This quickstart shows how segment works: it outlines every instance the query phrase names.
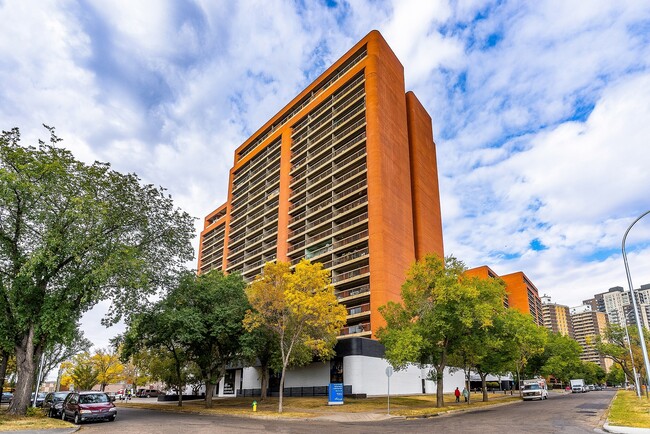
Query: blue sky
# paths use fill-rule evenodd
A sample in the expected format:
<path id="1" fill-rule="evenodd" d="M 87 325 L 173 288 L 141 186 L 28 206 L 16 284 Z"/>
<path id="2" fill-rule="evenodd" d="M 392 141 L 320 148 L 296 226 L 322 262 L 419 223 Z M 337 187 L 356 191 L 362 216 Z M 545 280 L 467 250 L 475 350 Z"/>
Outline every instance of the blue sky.
<path id="1" fill-rule="evenodd" d="M 199 219 L 225 200 L 233 150 L 370 30 L 379 29 L 404 65 L 407 89 L 416 93 L 432 117 L 437 146 L 446 253 L 455 255 L 471 267 L 486 264 L 501 274 L 523 270 L 542 293 L 563 304 L 576 305 L 593 294 L 626 283 L 620 249 L 622 235 L 629 224 L 650 206 L 650 5 L 645 1 L 404 1 L 138 1 L 76 1 L 0 0 L 0 118 L 4 131 L 18 125 L 27 145 L 46 135 L 40 124 L 52 125 L 79 159 L 109 161 L 117 170 L 136 172 L 146 181 L 165 186 L 180 206 Z M 634 284 L 650 283 L 650 219 L 638 222 L 628 237 L 628 253 Z M 84 319 L 90 337 L 101 347 L 116 330 L 100 330 L 99 317 L 104 307 L 100 306 Z"/>

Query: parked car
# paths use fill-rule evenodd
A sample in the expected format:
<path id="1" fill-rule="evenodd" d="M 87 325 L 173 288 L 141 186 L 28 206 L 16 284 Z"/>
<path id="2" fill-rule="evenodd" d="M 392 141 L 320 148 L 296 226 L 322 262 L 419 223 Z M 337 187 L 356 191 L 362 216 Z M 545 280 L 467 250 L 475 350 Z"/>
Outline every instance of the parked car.
<path id="1" fill-rule="evenodd" d="M 35 398 L 36 402 L 35 406 L 38 407 L 42 407 L 43 405 L 44 400 L 47 394 L 46 392 L 39 392 L 38 394 L 32 393 L 31 395 L 31 399 L 30 403 L 33 403 Z M 35 397 L 36 394 L 36 398 Z"/>
<path id="2" fill-rule="evenodd" d="M 43 410 L 48 417 L 60 417 L 62 408 L 63 402 L 67 396 L 71 392 L 67 391 L 62 392 L 51 392 L 46 395 L 43 402 L 42 406 Z"/>
<path id="3" fill-rule="evenodd" d="M 0 399 L 0 403 L 11 403 L 11 402 L 13 398 L 13 394 L 10 392 L 2 392 Z"/>
<path id="4" fill-rule="evenodd" d="M 114 421 L 117 413 L 117 409 L 106 393 L 89 391 L 90 392 L 71 392 L 65 399 L 63 403 L 61 416 L 62 420 L 72 419 L 76 425 L 86 421 L 99 420 Z"/>
<path id="5" fill-rule="evenodd" d="M 141 398 L 154 398 L 160 395 L 160 391 L 156 389 L 140 389 L 136 395 L 137 396 Z"/>

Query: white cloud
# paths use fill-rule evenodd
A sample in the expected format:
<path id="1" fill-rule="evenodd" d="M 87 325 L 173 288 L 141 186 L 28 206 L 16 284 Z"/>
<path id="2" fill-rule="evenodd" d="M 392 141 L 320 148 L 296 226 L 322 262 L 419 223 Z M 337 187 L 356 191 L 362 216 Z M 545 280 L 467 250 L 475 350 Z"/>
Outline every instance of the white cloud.
<path id="1" fill-rule="evenodd" d="M 26 144 L 46 135 L 40 124 L 55 125 L 66 146 L 84 161 L 110 161 L 117 170 L 137 172 L 145 181 L 166 186 L 179 205 L 198 218 L 197 229 L 201 229 L 203 216 L 225 201 L 234 149 L 371 29 L 380 29 L 404 66 L 407 88 L 414 90 L 432 116 L 437 146 L 446 251 L 463 259 L 471 266 L 486 264 L 503 274 L 522 269 L 541 290 L 563 303 L 575 304 L 594 293 L 625 282 L 618 250 L 623 230 L 647 207 L 650 80 L 649 76 L 650 42 L 647 33 L 650 5 L 642 1 L 599 1 L 598 5 L 575 2 L 389 1 L 340 2 L 332 9 L 323 2 L 292 2 L 288 0 L 225 2 L 197 1 L 56 3 L 29 0 L 0 2 L 0 17 L 6 37 L 0 39 L 0 116 L 6 129 L 20 125 Z M 650 282 L 642 271 L 650 253 L 650 224 L 641 221 L 630 237 L 636 284 Z M 548 249 L 532 251 L 530 243 L 537 238 Z M 97 320 L 94 312 L 85 316 L 84 325 Z"/>

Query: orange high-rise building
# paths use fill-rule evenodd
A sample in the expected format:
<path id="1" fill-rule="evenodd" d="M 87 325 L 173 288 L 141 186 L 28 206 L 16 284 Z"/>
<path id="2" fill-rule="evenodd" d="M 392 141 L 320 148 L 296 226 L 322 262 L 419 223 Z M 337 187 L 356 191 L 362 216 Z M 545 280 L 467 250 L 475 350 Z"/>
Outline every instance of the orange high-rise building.
<path id="1" fill-rule="evenodd" d="M 412 263 L 429 252 L 444 256 L 435 145 L 433 139 L 431 119 L 413 93 L 405 93 L 403 67 L 380 34 L 373 30 L 238 148 L 230 174 L 228 201 L 208 215 L 201 235 L 198 268 L 201 273 L 214 269 L 241 273 L 248 282 L 254 279 L 266 262 L 278 260 L 295 264 L 303 258 L 322 263 L 329 269 L 338 299 L 348 308 L 348 319 L 341 335 L 373 337 L 384 321 L 376 308 L 391 300 L 399 300 L 401 286 Z"/>
<path id="2" fill-rule="evenodd" d="M 506 284 L 506 290 L 508 297 L 509 307 L 531 315 L 538 326 L 544 326 L 542 307 L 541 300 L 537 289 L 534 285 L 523 272 L 516 272 L 514 273 L 500 276 Z"/>

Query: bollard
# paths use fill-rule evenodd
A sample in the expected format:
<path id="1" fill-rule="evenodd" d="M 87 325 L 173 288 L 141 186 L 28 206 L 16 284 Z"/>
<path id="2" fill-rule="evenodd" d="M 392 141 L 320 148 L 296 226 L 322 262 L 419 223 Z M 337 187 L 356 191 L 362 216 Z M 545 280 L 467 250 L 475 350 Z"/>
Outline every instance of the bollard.
<path id="1" fill-rule="evenodd" d="M 258 402 L 254 401 L 253 400 L 252 405 L 253 412 L 256 412 L 257 410 L 257 403 Z"/>

